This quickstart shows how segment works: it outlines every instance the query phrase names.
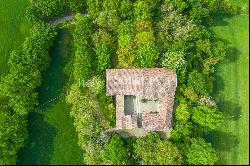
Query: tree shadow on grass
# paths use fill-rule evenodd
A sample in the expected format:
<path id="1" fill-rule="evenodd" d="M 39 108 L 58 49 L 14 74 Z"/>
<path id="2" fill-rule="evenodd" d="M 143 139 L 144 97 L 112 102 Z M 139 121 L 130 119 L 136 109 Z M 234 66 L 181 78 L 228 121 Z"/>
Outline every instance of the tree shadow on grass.
<path id="1" fill-rule="evenodd" d="M 225 63 L 231 63 L 236 62 L 239 57 L 242 53 L 238 48 L 234 47 L 230 48 L 230 49 L 227 56 L 225 58 Z"/>
<path id="2" fill-rule="evenodd" d="M 20 150 L 18 157 L 17 164 L 22 165 L 39 165 L 43 164 L 47 165 L 50 164 L 51 157 L 53 153 L 53 145 L 56 134 L 56 129 L 44 121 L 44 117 L 43 115 L 36 112 L 33 112 L 29 114 L 28 119 L 29 119 L 28 123 L 28 127 L 29 137 L 27 141 L 25 146 Z"/>
<path id="3" fill-rule="evenodd" d="M 239 141 L 236 135 L 235 136 L 232 132 L 214 131 L 210 131 L 206 133 L 205 134 L 205 138 L 207 142 L 212 143 L 212 145 L 214 148 L 219 154 L 219 159 L 217 162 L 217 164 L 225 164 L 227 163 L 227 159 L 222 155 L 226 153 L 224 152 L 229 152 L 236 148 L 239 144 Z M 235 158 L 237 156 L 236 154 Z"/>
<path id="4" fill-rule="evenodd" d="M 217 37 L 215 31 L 211 30 L 212 36 L 213 36 L 212 41 L 219 41 L 223 42 L 226 46 L 229 46 L 229 49 L 227 53 L 225 58 L 222 63 L 231 63 L 236 61 L 241 53 L 239 49 L 235 47 L 231 47 L 231 43 L 232 44 L 230 41 L 220 37 Z M 231 18 L 234 16 L 223 13 L 216 13 L 212 15 L 213 20 L 213 24 L 210 26 L 227 26 L 229 22 L 230 18 Z"/>
<path id="5" fill-rule="evenodd" d="M 218 71 L 219 67 L 219 65 L 222 65 L 230 63 L 236 62 L 239 57 L 241 53 L 240 50 L 234 47 L 230 48 L 228 53 L 227 54 L 227 55 L 223 61 L 216 66 L 215 67 L 216 72 L 213 75 L 215 78 L 214 86 L 213 87 L 212 96 L 215 97 L 221 92 L 219 91 L 223 91 L 225 86 L 224 80 L 223 79 L 220 75 Z M 227 41 L 223 41 L 224 43 Z"/>
<path id="6" fill-rule="evenodd" d="M 225 120 L 237 120 L 241 117 L 242 113 L 242 111 L 240 110 L 243 108 L 239 105 L 235 103 L 229 102 L 231 101 L 223 101 L 221 102 L 220 102 L 217 104 L 220 110 L 223 114 L 225 118 Z"/>
<path id="7" fill-rule="evenodd" d="M 216 72 L 214 73 L 215 81 L 213 86 L 212 95 L 214 97 L 216 97 L 220 92 L 224 90 L 225 84 L 223 78 L 218 74 L 220 73 Z"/>
<path id="8" fill-rule="evenodd" d="M 212 144 L 216 150 L 221 151 L 231 151 L 231 149 L 237 147 L 239 143 L 239 141 L 236 135 L 235 136 L 232 132 L 228 132 L 213 130 L 205 133 L 205 137 L 207 142 L 212 143 Z"/>
<path id="9" fill-rule="evenodd" d="M 233 17 L 233 15 L 226 14 L 221 12 L 217 12 L 212 14 L 213 24 L 212 22 L 211 26 L 227 26 L 229 23 L 229 21 L 226 21 Z"/>
<path id="10" fill-rule="evenodd" d="M 68 63 L 71 52 L 71 42 L 72 38 L 69 31 L 66 29 L 58 29 L 58 34 L 50 50 L 51 61 L 50 65 L 48 69 L 43 75 L 43 80 L 41 85 L 38 89 L 39 95 L 39 104 L 43 104 L 55 98 L 62 92 L 63 88 L 64 87 L 68 77 L 66 72 L 65 71 L 65 67 Z"/>

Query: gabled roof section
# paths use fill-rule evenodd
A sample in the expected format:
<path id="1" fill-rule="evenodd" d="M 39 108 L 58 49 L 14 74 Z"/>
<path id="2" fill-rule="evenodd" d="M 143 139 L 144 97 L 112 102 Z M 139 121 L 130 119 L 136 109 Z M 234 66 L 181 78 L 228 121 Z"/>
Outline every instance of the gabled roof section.
<path id="1" fill-rule="evenodd" d="M 148 68 L 144 69 L 107 69 L 106 72 L 106 78 L 107 80 L 106 85 L 107 91 L 107 95 L 111 96 L 120 95 L 135 95 L 135 96 L 139 95 L 149 99 L 161 98 L 165 96 L 174 97 L 175 91 L 177 84 L 177 80 L 176 73 L 174 72 L 168 71 L 162 68 Z"/>

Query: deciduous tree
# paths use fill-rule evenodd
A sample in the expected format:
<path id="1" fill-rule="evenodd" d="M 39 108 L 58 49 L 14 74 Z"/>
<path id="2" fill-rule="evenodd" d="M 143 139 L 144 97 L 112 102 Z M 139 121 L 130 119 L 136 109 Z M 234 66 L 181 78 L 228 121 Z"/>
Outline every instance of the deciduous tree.
<path id="1" fill-rule="evenodd" d="M 167 140 L 161 140 L 159 136 L 160 135 L 158 135 L 154 133 L 151 133 L 144 137 L 137 139 L 135 145 L 134 144 L 135 150 L 135 154 L 139 159 L 141 164 L 150 165 L 158 165 L 156 164 L 163 165 L 170 165 L 181 164 L 182 160 L 182 157 L 178 149 L 174 144 Z"/>
<path id="2" fill-rule="evenodd" d="M 215 164 L 215 163 L 218 159 L 218 155 L 214 149 L 212 148 L 210 144 L 206 143 L 203 139 L 199 138 L 192 138 L 190 142 L 191 142 L 190 144 L 184 153 L 187 158 L 187 163 L 191 165 L 197 165 L 195 164 L 204 165 L 211 165 Z"/>
<path id="3" fill-rule="evenodd" d="M 128 157 L 128 152 L 123 141 L 118 134 L 114 134 L 107 144 L 105 144 L 104 148 L 101 154 L 101 158 L 104 165 L 105 164 L 114 165 L 114 164 L 119 165 L 125 165 L 128 163 L 129 155 Z"/>
<path id="4" fill-rule="evenodd" d="M 201 125 L 202 126 L 208 127 L 212 129 L 218 128 L 223 122 L 224 122 L 222 113 L 215 108 L 210 107 L 205 105 L 200 105 L 202 106 L 197 106 L 193 108 L 192 113 L 192 120 L 197 123 Z"/>

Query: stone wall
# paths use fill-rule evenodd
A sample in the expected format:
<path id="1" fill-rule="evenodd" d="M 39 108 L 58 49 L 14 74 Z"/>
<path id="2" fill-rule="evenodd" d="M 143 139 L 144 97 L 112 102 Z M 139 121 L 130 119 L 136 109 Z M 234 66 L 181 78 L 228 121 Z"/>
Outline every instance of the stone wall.
<path id="1" fill-rule="evenodd" d="M 118 129 L 122 129 L 123 127 L 123 116 L 125 115 L 124 110 L 124 96 L 122 95 L 117 95 L 116 98 L 116 128 Z"/>

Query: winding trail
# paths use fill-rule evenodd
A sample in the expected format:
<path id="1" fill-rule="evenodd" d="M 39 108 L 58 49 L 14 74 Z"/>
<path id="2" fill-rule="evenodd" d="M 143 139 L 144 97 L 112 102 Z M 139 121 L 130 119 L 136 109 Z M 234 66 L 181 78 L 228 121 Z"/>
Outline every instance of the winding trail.
<path id="1" fill-rule="evenodd" d="M 55 20 L 50 23 L 53 28 L 56 28 L 56 26 L 65 21 L 67 21 L 71 20 L 75 18 L 75 15 L 67 15 L 69 16 L 65 16 L 59 17 Z M 88 16 L 88 14 L 80 14 L 83 16 Z"/>

